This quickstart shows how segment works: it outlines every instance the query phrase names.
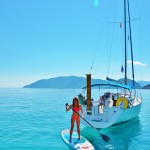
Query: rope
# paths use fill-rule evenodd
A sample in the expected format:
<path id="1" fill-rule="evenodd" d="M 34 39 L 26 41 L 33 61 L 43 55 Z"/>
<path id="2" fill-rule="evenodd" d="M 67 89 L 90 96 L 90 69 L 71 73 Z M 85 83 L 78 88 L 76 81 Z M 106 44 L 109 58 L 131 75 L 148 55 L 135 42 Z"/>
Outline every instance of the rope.
<path id="1" fill-rule="evenodd" d="M 106 22 L 110 24 L 112 23 L 119 24 L 121 23 L 119 22 L 124 23 L 125 23 L 124 21 L 119 21 L 121 22 L 117 21 L 115 22 Z M 142 19 L 140 18 L 136 18 L 134 19 L 130 20 L 132 21 L 137 21 Z M 127 22 L 128 22 L 130 21 L 126 21 L 127 24 Z"/>
<path id="2" fill-rule="evenodd" d="M 106 17 L 106 14 L 107 16 L 109 9 L 110 11 L 110 7 L 113 5 L 110 3 L 108 4 L 111 6 L 107 7 L 104 18 L 102 22 L 101 26 L 100 30 L 101 29 L 99 32 L 99 35 L 96 47 L 94 54 L 94 55 L 91 65 L 90 69 L 90 73 L 91 75 L 92 71 L 96 57 L 98 55 L 96 55 L 98 50 L 101 37 L 102 36 L 101 31 L 103 31 L 105 21 Z M 111 2 L 112 2 L 112 1 L 111 0 Z"/>
<path id="3" fill-rule="evenodd" d="M 112 75 L 113 77 L 115 73 L 116 74 L 115 70 L 116 64 L 117 60 L 118 62 L 118 57 L 121 47 L 120 49 L 121 45 L 122 41 L 123 43 L 123 38 L 120 38 L 120 40 L 117 53 L 116 54 L 116 58 L 114 59 L 115 61 L 113 69 L 113 75 Z M 122 34 L 122 28 L 121 30 L 121 34 Z M 123 56 L 122 59 L 123 61 Z M 121 37 L 122 37 L 123 36 L 121 36 Z"/>
<path id="4" fill-rule="evenodd" d="M 141 31 L 142 27 L 141 26 L 142 26 L 141 21 L 140 19 L 140 48 L 141 58 L 140 57 L 141 61 L 142 62 L 143 62 L 143 58 L 142 51 L 143 47 L 142 40 L 142 32 Z M 136 12 L 140 13 L 137 15 L 141 16 L 141 13 L 139 12 L 141 12 L 139 8 L 139 4 L 138 0 L 136 0 L 136 3 L 138 11 Z M 143 76 L 142 78 L 142 74 L 143 70 L 142 71 L 143 67 L 141 65 L 141 77 L 140 77 L 142 81 Z"/>
<path id="5" fill-rule="evenodd" d="M 111 43 L 110 54 L 108 58 L 109 58 L 108 62 L 109 60 L 108 64 L 107 75 L 107 78 L 109 73 L 110 67 L 111 57 L 112 49 L 113 41 L 114 37 L 113 39 L 114 35 L 115 25 L 114 23 L 113 30 L 113 31 Z M 117 0 L 116 0 L 116 4 L 115 17 L 115 21 L 116 19 L 116 14 L 117 10 L 116 12 L 117 8 Z"/>
<path id="6" fill-rule="evenodd" d="M 140 45 L 141 49 L 140 47 L 141 53 L 141 61 L 143 62 L 142 47 L 143 47 L 141 40 L 142 42 L 141 38 L 142 39 L 141 26 L 141 20 L 140 23 L 140 42 L 141 44 Z M 142 74 L 143 70 L 142 71 L 143 67 L 141 65 L 141 81 L 143 77 L 142 78 Z"/>

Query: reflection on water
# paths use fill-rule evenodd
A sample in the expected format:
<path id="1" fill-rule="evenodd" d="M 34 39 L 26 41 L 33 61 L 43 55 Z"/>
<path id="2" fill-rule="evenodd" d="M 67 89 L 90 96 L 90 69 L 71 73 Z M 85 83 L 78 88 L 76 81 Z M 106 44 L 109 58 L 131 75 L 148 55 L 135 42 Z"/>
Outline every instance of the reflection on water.
<path id="1" fill-rule="evenodd" d="M 89 140 L 97 150 L 107 150 L 112 149 L 121 150 L 138 149 L 138 146 L 139 138 L 142 133 L 142 126 L 141 126 L 139 118 L 135 119 L 134 120 L 127 123 L 116 126 L 111 127 L 107 129 L 103 129 L 99 130 L 99 132 L 108 136 L 109 136 L 110 140 L 111 141 L 107 142 L 103 141 L 103 140 L 98 132 L 91 128 L 87 127 L 83 128 L 81 132 L 81 134 Z"/>

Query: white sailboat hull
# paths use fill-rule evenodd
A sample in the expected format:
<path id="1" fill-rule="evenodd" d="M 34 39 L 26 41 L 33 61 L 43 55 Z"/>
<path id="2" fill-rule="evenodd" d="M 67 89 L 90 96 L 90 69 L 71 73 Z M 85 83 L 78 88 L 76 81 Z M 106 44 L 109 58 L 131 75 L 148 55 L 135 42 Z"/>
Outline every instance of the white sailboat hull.
<path id="1" fill-rule="evenodd" d="M 141 108 L 141 104 L 143 103 L 141 103 L 137 105 L 128 109 L 126 109 L 122 112 L 122 116 L 121 114 L 117 120 L 116 120 L 115 124 L 127 121 L 131 120 L 135 118 L 139 115 Z"/>
<path id="2" fill-rule="evenodd" d="M 132 107 L 125 109 L 119 106 L 120 107 L 116 107 L 116 106 L 104 108 L 104 109 L 103 113 L 97 113 L 96 110 L 100 108 L 98 107 L 92 106 L 92 108 L 91 115 L 88 115 L 90 111 L 88 111 L 87 112 L 85 104 L 83 107 L 83 109 L 85 113 L 84 119 L 86 119 L 90 124 L 96 128 L 107 128 L 116 124 L 118 124 L 131 120 L 135 118 L 139 115 L 141 108 L 141 103 L 142 105 L 141 101 L 140 103 Z M 85 121 L 81 119 L 81 123 L 85 125 L 86 126 L 90 126 Z"/>

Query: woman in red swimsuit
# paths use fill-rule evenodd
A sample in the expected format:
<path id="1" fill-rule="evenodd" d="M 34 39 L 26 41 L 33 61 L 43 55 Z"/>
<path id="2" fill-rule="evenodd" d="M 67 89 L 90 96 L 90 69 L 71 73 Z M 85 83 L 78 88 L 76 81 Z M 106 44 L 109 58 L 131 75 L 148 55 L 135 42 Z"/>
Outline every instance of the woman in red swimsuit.
<path id="1" fill-rule="evenodd" d="M 80 140 L 80 116 L 76 113 L 79 113 L 80 110 L 82 112 L 82 116 L 83 118 L 84 114 L 82 107 L 79 102 L 78 98 L 74 97 L 76 98 L 73 98 L 73 101 L 72 106 L 71 104 L 69 108 L 67 104 L 66 105 L 66 111 L 69 111 L 72 107 L 72 110 L 74 110 L 72 114 L 71 121 L 70 137 L 70 142 L 71 142 L 74 125 L 75 120 L 76 121 L 78 136 L 78 140 Z"/>

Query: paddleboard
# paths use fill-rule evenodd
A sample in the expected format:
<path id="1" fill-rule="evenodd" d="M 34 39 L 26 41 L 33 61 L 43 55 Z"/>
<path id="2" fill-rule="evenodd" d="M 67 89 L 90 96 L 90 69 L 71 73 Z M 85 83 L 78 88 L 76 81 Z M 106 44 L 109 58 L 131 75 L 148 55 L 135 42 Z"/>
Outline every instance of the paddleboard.
<path id="1" fill-rule="evenodd" d="M 73 149 L 78 150 L 94 150 L 94 148 L 91 143 L 82 136 L 80 134 L 80 140 L 78 140 L 78 134 L 75 132 L 73 132 L 72 136 L 72 140 L 70 143 L 69 139 L 70 141 L 70 130 L 68 129 L 64 130 L 63 130 L 61 134 L 63 139 L 65 143 Z"/>

